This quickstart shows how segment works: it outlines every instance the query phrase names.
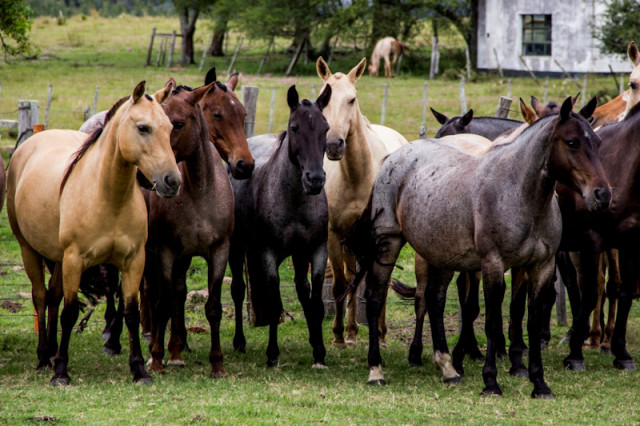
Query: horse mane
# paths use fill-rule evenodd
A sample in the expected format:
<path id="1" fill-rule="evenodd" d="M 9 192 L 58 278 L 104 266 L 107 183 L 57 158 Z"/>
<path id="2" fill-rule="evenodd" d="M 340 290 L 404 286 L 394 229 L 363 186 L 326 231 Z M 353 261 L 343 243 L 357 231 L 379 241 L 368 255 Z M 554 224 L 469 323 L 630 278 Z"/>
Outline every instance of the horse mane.
<path id="1" fill-rule="evenodd" d="M 130 96 L 126 96 L 118 100 L 107 113 L 103 123 L 94 130 L 88 137 L 80 148 L 73 154 L 73 158 L 64 174 L 60 187 L 60 193 L 61 193 L 67 181 L 70 174 L 74 167 L 80 159 L 86 152 L 100 137 L 106 125 L 113 117 L 118 109 L 129 100 Z"/>
<path id="2" fill-rule="evenodd" d="M 193 91 L 194 89 L 188 86 L 184 85 L 180 85 L 176 87 L 172 92 L 173 95 L 178 94 L 184 91 Z"/>
<path id="3" fill-rule="evenodd" d="M 537 120 L 532 124 L 524 129 L 515 139 L 502 141 L 496 144 L 496 143 L 493 144 L 486 149 L 486 153 L 492 152 L 504 147 L 509 146 L 515 143 L 524 137 L 528 138 L 526 135 L 535 128 L 536 130 L 552 118 L 556 117 L 560 114 L 552 114 L 541 118 Z"/>
<path id="4" fill-rule="evenodd" d="M 228 89 L 227 86 L 222 83 L 218 81 L 215 82 L 218 87 L 225 92 L 227 92 Z"/>

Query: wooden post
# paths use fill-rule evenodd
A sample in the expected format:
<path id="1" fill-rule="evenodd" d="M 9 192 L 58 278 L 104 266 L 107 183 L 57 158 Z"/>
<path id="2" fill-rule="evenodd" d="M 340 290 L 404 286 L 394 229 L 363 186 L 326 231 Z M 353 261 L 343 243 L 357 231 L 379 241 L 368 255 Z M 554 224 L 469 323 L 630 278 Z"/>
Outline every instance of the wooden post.
<path id="1" fill-rule="evenodd" d="M 39 118 L 39 110 L 38 101 L 34 100 L 20 100 L 18 103 L 18 140 L 16 144 L 17 145 L 21 143 L 29 137 L 33 135 L 33 125 L 38 124 Z"/>
<path id="2" fill-rule="evenodd" d="M 548 101 L 548 91 L 549 79 L 548 76 L 545 80 L 545 86 L 543 99 L 543 103 L 546 105 Z"/>
<path id="3" fill-rule="evenodd" d="M 439 74 L 438 65 L 439 49 L 438 42 L 438 38 L 434 36 L 432 39 L 432 47 L 429 80 L 433 80 L 434 76 Z"/>
<path id="4" fill-rule="evenodd" d="M 556 275 L 555 288 L 557 293 L 556 298 L 556 311 L 557 325 L 567 327 L 567 311 L 566 304 L 565 287 L 561 279 L 559 272 L 556 269 Z"/>
<path id="5" fill-rule="evenodd" d="M 272 87 L 272 91 L 270 108 L 269 117 L 269 133 L 272 133 L 273 129 L 273 123 L 274 109 L 275 101 L 276 91 L 275 87 Z"/>
<path id="6" fill-rule="evenodd" d="M 507 96 L 508 98 L 512 98 L 511 94 L 512 90 L 512 83 L 511 79 L 508 79 L 507 88 Z"/>
<path id="7" fill-rule="evenodd" d="M 156 67 L 159 67 L 162 57 L 165 48 L 166 40 L 163 36 L 162 39 L 160 43 L 160 47 L 158 53 L 156 63 Z"/>
<path id="8" fill-rule="evenodd" d="M 501 96 L 498 103 L 497 110 L 495 116 L 499 118 L 508 118 L 510 108 L 512 101 L 510 98 L 505 97 Z"/>
<path id="9" fill-rule="evenodd" d="M 233 56 L 229 67 L 227 71 L 227 75 L 231 75 L 231 74 L 236 58 L 241 46 L 244 39 L 243 35 L 240 39 Z"/>
<path id="10" fill-rule="evenodd" d="M 269 44 L 266 52 L 260 63 L 257 73 L 258 75 L 261 73 L 263 66 L 274 43 L 274 37 L 272 37 Z"/>
<path id="11" fill-rule="evenodd" d="M 334 43 L 331 50 L 327 61 L 327 65 L 330 65 L 332 58 L 338 42 L 338 37 L 336 36 Z"/>
<path id="12" fill-rule="evenodd" d="M 385 120 L 386 110 L 386 106 L 388 94 L 388 83 L 385 83 L 384 88 L 384 92 L 382 105 L 381 118 L 380 124 L 384 126 Z"/>
<path id="13" fill-rule="evenodd" d="M 177 36 L 175 29 L 172 33 L 171 41 L 168 59 L 167 62 L 167 68 L 170 68 L 172 64 L 175 47 L 176 36 Z M 204 59 L 204 55 L 206 52 L 207 47 L 208 43 L 205 47 L 203 55 L 203 59 Z M 200 72 L 202 67 L 202 66 L 202 62 L 200 66 Z"/>
<path id="14" fill-rule="evenodd" d="M 461 115 L 463 115 L 467 112 L 467 108 L 465 92 L 465 79 L 466 78 L 462 77 L 460 83 L 460 95 L 461 111 Z"/>
<path id="15" fill-rule="evenodd" d="M 401 53 L 399 57 L 397 62 L 395 71 L 395 75 L 399 75 L 399 71 L 403 57 L 403 53 Z"/>
<path id="16" fill-rule="evenodd" d="M 258 87 L 248 86 L 242 86 L 242 102 L 245 107 L 247 113 L 245 119 L 244 127 L 245 131 L 245 134 L 247 138 L 254 136 L 255 132 L 255 125 L 256 111 L 258 92 Z"/>
<path id="17" fill-rule="evenodd" d="M 625 79 L 623 74 L 621 74 L 620 77 L 619 93 L 623 93 L 624 89 L 624 83 Z"/>
<path id="18" fill-rule="evenodd" d="M 427 94 L 427 82 L 425 82 L 423 86 L 422 112 L 422 122 L 421 126 L 419 130 L 419 138 L 422 139 L 426 139 L 427 137 L 426 120 L 426 116 Z"/>
<path id="19" fill-rule="evenodd" d="M 85 121 L 87 121 L 90 117 L 90 108 L 87 104 L 83 109 L 84 122 Z"/>
<path id="20" fill-rule="evenodd" d="M 289 76 L 293 68 L 297 62 L 302 51 L 302 49 L 306 43 L 307 42 L 302 42 L 304 43 L 300 43 L 285 73 L 285 76 Z"/>
<path id="21" fill-rule="evenodd" d="M 99 93 L 99 86 L 96 86 L 95 91 L 93 107 L 92 111 L 92 115 L 95 115 L 97 110 L 97 106 Z"/>
<path id="22" fill-rule="evenodd" d="M 48 127 L 50 112 L 51 103 L 52 97 L 52 84 L 49 84 L 47 99 L 46 109 L 45 114 L 45 120 L 44 124 L 46 130 Z"/>
<path id="23" fill-rule="evenodd" d="M 496 61 L 497 66 L 499 74 L 501 79 L 505 77 L 504 76 L 499 60 L 498 54 L 496 49 L 494 48 L 493 50 Z"/>
<path id="24" fill-rule="evenodd" d="M 148 50 L 146 59 L 145 66 L 149 66 L 150 64 L 151 57 L 154 41 L 156 33 L 156 28 L 155 26 L 152 30 L 152 33 Z"/>
<path id="25" fill-rule="evenodd" d="M 471 68 L 470 55 L 468 46 L 469 45 L 465 46 L 466 67 L 467 73 L 467 79 L 470 80 L 471 80 Z"/>
<path id="26" fill-rule="evenodd" d="M 519 57 L 519 58 L 523 65 L 530 75 L 534 80 L 538 86 L 540 86 L 540 82 L 538 80 L 535 75 L 524 60 L 521 54 Z"/>
<path id="27" fill-rule="evenodd" d="M 209 46 L 211 36 L 208 36 L 202 56 L 199 67 L 199 72 L 201 72 L 203 67 L 204 62 L 206 55 L 208 44 Z M 171 57 L 170 55 L 170 59 L 171 61 Z"/>
<path id="28" fill-rule="evenodd" d="M 587 73 L 585 73 L 583 77 L 583 82 L 581 95 L 580 100 L 581 98 L 581 108 L 584 107 L 585 103 L 585 100 L 587 96 Z"/>
<path id="29" fill-rule="evenodd" d="M 615 72 L 613 70 L 611 65 L 610 64 L 608 65 L 610 72 L 610 74 L 614 82 L 614 87 L 618 88 L 618 83 L 617 81 Z"/>

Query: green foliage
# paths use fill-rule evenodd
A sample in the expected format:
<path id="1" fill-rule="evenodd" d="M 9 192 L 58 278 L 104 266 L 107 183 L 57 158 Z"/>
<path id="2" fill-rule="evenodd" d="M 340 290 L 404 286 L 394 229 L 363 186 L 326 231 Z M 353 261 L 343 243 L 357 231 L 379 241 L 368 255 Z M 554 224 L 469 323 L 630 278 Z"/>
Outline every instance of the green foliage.
<path id="1" fill-rule="evenodd" d="M 602 51 L 608 53 L 626 55 L 627 47 L 630 41 L 638 41 L 638 36 L 640 33 L 640 3 L 636 0 L 611 0 L 606 10 L 604 17 L 604 23 L 596 29 L 595 36 L 602 41 Z"/>
<path id="2" fill-rule="evenodd" d="M 29 39 L 29 32 L 31 29 L 31 21 L 32 11 L 28 6 L 24 6 L 22 0 L 0 0 L 0 31 L 0 41 L 4 54 L 5 62 L 9 56 L 15 56 L 23 54 L 34 54 L 34 48 Z"/>

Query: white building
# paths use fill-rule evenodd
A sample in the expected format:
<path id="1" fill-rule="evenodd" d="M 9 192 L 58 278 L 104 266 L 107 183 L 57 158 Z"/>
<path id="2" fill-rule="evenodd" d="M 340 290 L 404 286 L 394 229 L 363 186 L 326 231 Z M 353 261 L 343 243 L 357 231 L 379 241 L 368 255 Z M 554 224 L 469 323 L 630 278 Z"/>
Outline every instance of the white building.
<path id="1" fill-rule="evenodd" d="M 609 64 L 617 74 L 631 72 L 631 64 L 626 56 L 604 54 L 600 52 L 598 40 L 592 36 L 594 27 L 601 24 L 606 5 L 600 0 L 479 0 L 478 35 L 478 70 L 495 70 L 500 66 L 504 72 L 527 72 L 523 60 L 534 73 L 562 73 L 563 68 L 569 73 L 609 73 Z"/>

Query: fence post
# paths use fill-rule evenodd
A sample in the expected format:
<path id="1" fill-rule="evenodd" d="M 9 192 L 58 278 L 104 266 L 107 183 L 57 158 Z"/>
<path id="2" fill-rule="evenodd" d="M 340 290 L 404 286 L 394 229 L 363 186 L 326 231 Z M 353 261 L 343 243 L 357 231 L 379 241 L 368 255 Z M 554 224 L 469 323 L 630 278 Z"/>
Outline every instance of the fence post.
<path id="1" fill-rule="evenodd" d="M 258 87 L 248 86 L 242 86 L 242 102 L 246 109 L 247 113 L 244 124 L 245 134 L 247 138 L 254 136 L 255 132 L 255 125 L 256 111 L 258 92 Z"/>
<path id="2" fill-rule="evenodd" d="M 467 108 L 465 92 L 465 79 L 466 78 L 462 77 L 460 83 L 460 95 L 461 111 L 461 115 L 463 115 L 467 112 Z"/>
<path id="3" fill-rule="evenodd" d="M 152 30 L 152 33 L 148 50 L 146 59 L 145 66 L 149 66 L 150 64 L 151 57 L 154 41 L 156 33 L 156 28 L 155 26 Z"/>
<path id="4" fill-rule="evenodd" d="M 432 39 L 432 49 L 431 56 L 430 69 L 429 80 L 433 80 L 434 76 L 439 73 L 438 59 L 439 61 L 439 51 L 438 38 L 434 36 Z"/>
<path id="5" fill-rule="evenodd" d="M 620 76 L 619 93 L 623 93 L 624 89 L 624 80 L 625 82 L 624 74 L 621 74 Z"/>
<path id="6" fill-rule="evenodd" d="M 471 66 L 470 55 L 468 45 L 465 48 L 466 63 L 467 79 L 470 80 L 471 80 Z"/>
<path id="7" fill-rule="evenodd" d="M 46 130 L 48 127 L 50 112 L 51 103 L 52 97 L 52 84 L 49 84 L 48 92 L 46 109 L 45 116 L 45 122 L 44 124 Z"/>
<path id="8" fill-rule="evenodd" d="M 272 37 L 268 46 L 267 50 L 264 55 L 260 63 L 257 73 L 258 75 L 261 74 L 262 69 L 264 64 L 265 63 L 269 53 L 274 43 L 274 37 Z"/>
<path id="9" fill-rule="evenodd" d="M 384 88 L 383 102 L 382 104 L 381 119 L 380 124 L 384 126 L 385 120 L 386 110 L 386 106 L 388 94 L 388 83 L 385 83 Z"/>
<path id="10" fill-rule="evenodd" d="M 273 128 L 273 123 L 274 109 L 275 101 L 276 91 L 275 87 L 272 87 L 272 91 L 270 108 L 269 117 L 269 128 L 268 132 L 272 134 Z"/>
<path id="11" fill-rule="evenodd" d="M 38 124 L 39 118 L 39 110 L 38 101 L 34 100 L 20 100 L 18 103 L 18 138 L 17 145 L 21 143 L 28 138 L 33 135 L 33 125 Z"/>
<path id="12" fill-rule="evenodd" d="M 83 113 L 84 121 L 87 121 L 90 117 L 90 108 L 87 104 L 83 109 Z"/>
<path id="13" fill-rule="evenodd" d="M 505 97 L 501 96 L 499 100 L 497 110 L 495 116 L 499 118 L 508 118 L 510 108 L 512 101 L 510 98 Z"/>
<path id="14" fill-rule="evenodd" d="M 423 90 L 422 111 L 422 122 L 421 126 L 419 130 L 419 138 L 422 139 L 426 139 L 427 137 L 426 120 L 426 116 L 427 94 L 427 82 L 425 82 L 423 86 Z"/>
<path id="15" fill-rule="evenodd" d="M 236 58 L 243 41 L 244 37 L 241 37 L 238 44 L 233 56 L 229 67 L 227 71 L 227 75 L 230 75 L 232 71 Z"/>
<path id="16" fill-rule="evenodd" d="M 170 49 L 168 58 L 167 63 L 167 68 L 170 68 L 173 60 L 173 56 L 175 47 L 176 36 L 176 32 L 175 29 L 172 33 Z M 204 55 L 206 52 L 207 47 L 208 43 L 205 47 L 203 55 L 203 61 L 204 59 Z M 199 71 L 201 71 L 202 65 L 202 61 L 200 67 Z"/>
<path id="17" fill-rule="evenodd" d="M 92 111 L 92 115 L 95 115 L 97 110 L 97 105 L 99 93 L 99 86 L 96 86 L 95 91 L 93 107 Z"/>
<path id="18" fill-rule="evenodd" d="M 512 98 L 511 94 L 512 92 L 512 83 L 511 79 L 508 79 L 507 88 L 507 96 L 508 98 Z"/>
<path id="19" fill-rule="evenodd" d="M 505 78 L 504 77 L 504 76 L 499 60 L 498 54 L 496 49 L 494 47 L 493 49 L 494 55 L 495 57 L 498 70 L 501 79 Z"/>

